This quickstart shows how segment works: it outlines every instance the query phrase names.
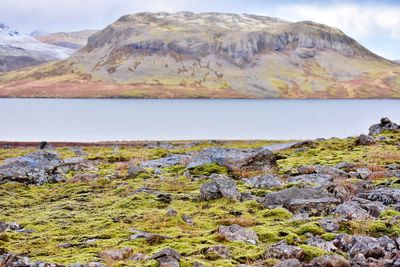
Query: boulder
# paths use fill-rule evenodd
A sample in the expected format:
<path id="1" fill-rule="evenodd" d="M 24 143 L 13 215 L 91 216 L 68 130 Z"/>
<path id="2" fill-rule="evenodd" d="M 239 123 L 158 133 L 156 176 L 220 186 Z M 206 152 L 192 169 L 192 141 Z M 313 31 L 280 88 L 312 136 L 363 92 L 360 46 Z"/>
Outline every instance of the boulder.
<path id="1" fill-rule="evenodd" d="M 46 183 L 51 183 L 63 181 L 63 174 L 60 168 L 65 165 L 64 161 L 56 153 L 44 150 L 42 150 L 17 158 L 6 159 L 0 167 L 0 182 L 14 181 L 23 183 L 40 185 Z"/>
<path id="2" fill-rule="evenodd" d="M 358 168 L 356 171 L 358 175 L 358 177 L 364 180 L 369 178 L 372 173 L 372 171 L 371 171 L 367 168 Z"/>
<path id="3" fill-rule="evenodd" d="M 170 248 L 165 248 L 152 255 L 151 259 L 157 260 L 159 262 L 159 266 L 162 267 L 179 267 L 180 265 L 180 258 L 181 258 L 180 254 L 176 251 Z"/>
<path id="4" fill-rule="evenodd" d="M 332 241 L 326 241 L 318 237 L 312 237 L 307 240 L 307 244 L 311 246 L 314 246 L 322 249 L 328 252 L 335 252 L 337 249 L 335 245 L 334 245 Z"/>
<path id="5" fill-rule="evenodd" d="M 267 194 L 265 197 L 260 200 L 262 205 L 268 208 L 273 208 L 277 207 L 282 206 L 294 213 L 310 213 L 313 215 L 319 215 L 329 213 L 330 210 L 334 209 L 335 206 L 341 202 L 337 199 L 323 187 L 292 187 L 287 189 L 281 190 L 277 192 Z"/>
<path id="6" fill-rule="evenodd" d="M 139 174 L 143 173 L 147 173 L 147 170 L 142 167 L 138 166 L 131 166 L 130 168 L 129 166 L 128 172 L 128 176 L 131 178 L 136 178 Z"/>
<path id="7" fill-rule="evenodd" d="M 275 264 L 274 267 L 302 267 L 302 266 L 301 262 L 297 259 L 287 259 L 289 260 L 285 260 L 278 262 L 280 263 Z"/>
<path id="8" fill-rule="evenodd" d="M 344 256 L 336 255 L 325 255 L 313 259 L 308 266 L 317 267 L 349 267 L 351 266 L 350 262 L 343 257 Z"/>
<path id="9" fill-rule="evenodd" d="M 357 202 L 353 201 L 349 201 L 342 204 L 338 205 L 333 213 L 336 216 L 342 217 L 342 218 L 350 220 L 367 220 L 372 218 L 369 213 L 369 212 L 362 208 Z"/>
<path id="10" fill-rule="evenodd" d="M 273 175 L 267 174 L 268 175 L 263 175 L 257 176 L 250 178 L 245 178 L 242 180 L 249 184 L 254 188 L 274 188 L 282 186 L 282 182 L 280 181 L 278 177 Z"/>
<path id="11" fill-rule="evenodd" d="M 134 229 L 129 229 L 133 234 L 131 235 L 130 240 L 132 241 L 134 240 L 143 238 L 144 239 L 149 243 L 153 244 L 162 242 L 163 240 L 170 239 L 169 237 L 157 234 L 150 233 Z"/>
<path id="12" fill-rule="evenodd" d="M 366 236 L 353 236 L 345 234 L 341 234 L 336 236 L 335 240 L 332 240 L 335 246 L 344 251 L 349 253 L 350 257 L 353 258 L 359 257 L 360 253 L 364 258 L 370 258 L 378 259 L 382 258 L 386 256 L 392 257 L 398 253 L 396 242 L 388 237 L 375 238 Z"/>
<path id="13" fill-rule="evenodd" d="M 322 174 L 316 173 L 314 174 L 307 174 L 295 176 L 288 179 L 288 182 L 293 183 L 308 183 L 318 185 L 328 185 L 332 184 L 333 180 L 333 176 L 332 176 L 328 174 Z"/>
<path id="14" fill-rule="evenodd" d="M 128 259 L 132 254 L 133 250 L 130 248 L 122 248 L 124 249 L 112 250 L 107 250 L 100 253 L 100 257 L 105 261 L 110 261 L 108 260 L 116 261 L 120 261 Z"/>
<path id="15" fill-rule="evenodd" d="M 385 255 L 385 251 L 384 248 L 377 239 L 371 237 L 361 236 L 357 236 L 353 238 L 352 245 L 349 251 L 348 250 L 350 257 L 354 257 L 359 254 L 363 255 L 367 258 L 371 257 L 377 259 L 381 258 Z"/>
<path id="16" fill-rule="evenodd" d="M 207 200 L 216 199 L 224 197 L 229 198 L 235 200 L 239 200 L 241 195 L 236 186 L 235 181 L 231 178 L 225 175 L 219 175 L 215 174 L 210 177 L 213 181 L 208 183 L 203 184 L 200 189 L 200 195 L 203 200 Z"/>
<path id="17" fill-rule="evenodd" d="M 245 228 L 235 224 L 228 226 L 220 226 L 218 230 L 219 234 L 229 241 L 236 241 L 245 242 L 255 245 L 258 241 L 258 236 L 255 231 L 251 230 L 252 229 Z"/>
<path id="18" fill-rule="evenodd" d="M 193 155 L 189 163 L 186 167 L 190 169 L 190 168 L 194 168 L 202 165 L 215 163 L 221 166 L 227 167 L 230 171 L 247 170 L 261 170 L 267 167 L 269 168 L 276 167 L 276 156 L 270 150 L 261 148 L 259 149 L 243 149 L 221 148 L 207 148 Z"/>
<path id="19" fill-rule="evenodd" d="M 8 231 L 14 231 L 19 230 L 21 229 L 20 225 L 14 222 L 13 223 L 9 223 L 1 222 L 0 220 L 0 233 Z"/>
<path id="20" fill-rule="evenodd" d="M 314 142 L 310 140 L 306 140 L 306 141 L 294 142 L 275 144 L 262 147 L 271 151 L 279 151 L 296 148 L 310 147 L 315 146 L 315 142 Z"/>
<path id="21" fill-rule="evenodd" d="M 211 200 L 218 199 L 223 197 L 220 191 L 219 192 L 219 187 L 217 183 L 213 181 L 203 184 L 200 188 L 200 196 L 202 200 L 207 200 L 205 201 Z"/>
<path id="22" fill-rule="evenodd" d="M 319 165 L 304 165 L 298 167 L 298 173 L 303 175 L 306 174 L 324 174 L 329 175 L 333 177 L 346 177 L 348 176 L 347 173 L 342 170 L 335 167 Z"/>
<path id="23" fill-rule="evenodd" d="M 226 259 L 230 259 L 230 253 L 229 248 L 223 245 L 218 245 L 211 247 L 206 250 L 205 255 L 208 260 Z"/>
<path id="24" fill-rule="evenodd" d="M 55 264 L 38 261 L 39 262 L 32 262 L 28 257 L 24 256 L 19 256 L 13 253 L 7 253 L 9 254 L 0 255 L 0 266 L 3 267 L 66 267 L 63 265 Z"/>
<path id="25" fill-rule="evenodd" d="M 177 154 L 176 155 L 172 155 L 162 158 L 148 161 L 144 162 L 140 165 L 143 168 L 150 168 L 155 169 L 168 167 L 176 165 L 185 165 L 190 158 L 191 157 L 187 155 L 183 155 Z"/>
<path id="26" fill-rule="evenodd" d="M 367 146 L 375 144 L 377 142 L 376 139 L 371 136 L 363 134 L 359 135 L 355 141 L 355 145 L 358 146 Z"/>
<path id="27" fill-rule="evenodd" d="M 395 123 L 391 122 L 390 119 L 386 118 L 382 118 L 379 124 L 372 125 L 369 129 L 369 135 L 376 135 L 381 133 L 385 131 L 391 131 L 400 130 L 400 126 Z"/>
<path id="28" fill-rule="evenodd" d="M 305 254 L 303 250 L 297 247 L 293 246 L 287 244 L 286 241 L 281 241 L 273 245 L 267 249 L 266 253 L 266 257 L 274 258 L 279 259 L 296 259 L 301 261 L 305 256 Z"/>
<path id="29" fill-rule="evenodd" d="M 340 224 L 340 220 L 332 218 L 324 218 L 319 220 L 319 223 L 323 229 L 327 232 L 336 232 L 338 231 L 340 227 L 339 222 Z"/>
<path id="30" fill-rule="evenodd" d="M 376 189 L 370 190 L 369 191 L 358 194 L 358 197 L 372 201 L 376 201 L 381 202 L 385 205 L 389 205 L 396 204 L 400 203 L 400 189 L 390 188 L 380 188 Z"/>

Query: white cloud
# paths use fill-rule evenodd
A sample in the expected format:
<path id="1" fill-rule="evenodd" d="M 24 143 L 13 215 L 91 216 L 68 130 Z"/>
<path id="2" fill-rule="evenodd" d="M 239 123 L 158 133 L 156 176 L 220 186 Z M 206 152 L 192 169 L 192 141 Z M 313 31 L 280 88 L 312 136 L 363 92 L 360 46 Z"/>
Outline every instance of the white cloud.
<path id="1" fill-rule="evenodd" d="M 263 14 L 273 14 L 278 17 L 282 17 L 293 21 L 310 20 L 336 27 L 353 36 L 354 37 L 365 37 L 377 33 L 383 33 L 393 38 L 400 38 L 400 6 L 392 6 L 384 5 L 380 6 L 353 4 L 338 4 L 319 6 L 320 5 L 297 4 L 288 4 L 275 7 L 273 10 L 265 10 Z"/>

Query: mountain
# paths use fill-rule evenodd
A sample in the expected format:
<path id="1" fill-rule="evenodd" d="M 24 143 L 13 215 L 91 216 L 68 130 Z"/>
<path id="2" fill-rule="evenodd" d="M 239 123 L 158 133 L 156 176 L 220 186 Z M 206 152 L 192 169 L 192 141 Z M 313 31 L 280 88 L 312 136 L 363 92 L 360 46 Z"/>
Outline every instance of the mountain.
<path id="1" fill-rule="evenodd" d="M 400 98 L 400 66 L 374 54 L 338 29 L 307 21 L 294 23 L 279 19 L 262 16 L 240 14 L 180 12 L 176 13 L 139 13 L 122 17 L 114 23 L 90 37 L 86 46 L 66 60 L 18 72 L 13 72 L 0 76 L 0 96 L 29 97 L 135 97 L 158 98 L 197 98 L 201 97 L 218 98 Z"/>
<path id="2" fill-rule="evenodd" d="M 393 61 L 400 64 L 400 60 L 395 60 Z"/>
<path id="3" fill-rule="evenodd" d="M 3 23 L 0 23 L 0 72 L 13 70 L 23 68 L 29 66 L 36 65 L 51 61 L 64 59 L 71 55 L 74 51 L 74 50 L 62 48 L 55 46 L 45 44 L 33 38 L 33 37 L 22 34 L 12 29 Z"/>
<path id="4" fill-rule="evenodd" d="M 84 31 L 70 32 L 63 32 L 47 34 L 36 34 L 34 37 L 40 41 L 49 44 L 63 47 L 77 50 L 86 45 L 89 37 L 98 31 L 94 30 L 82 30 Z"/>

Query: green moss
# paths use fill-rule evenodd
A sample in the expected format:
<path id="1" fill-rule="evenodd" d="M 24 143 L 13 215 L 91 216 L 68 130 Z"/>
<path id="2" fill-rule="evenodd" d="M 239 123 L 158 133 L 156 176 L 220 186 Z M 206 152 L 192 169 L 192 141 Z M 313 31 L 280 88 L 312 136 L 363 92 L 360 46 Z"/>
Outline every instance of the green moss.
<path id="1" fill-rule="evenodd" d="M 400 212 L 395 210 L 393 210 L 389 209 L 384 211 L 380 214 L 379 218 L 385 220 L 389 220 L 396 216 L 400 216 Z"/>
<path id="2" fill-rule="evenodd" d="M 228 174 L 228 169 L 215 163 L 211 163 L 213 164 L 207 164 L 203 165 L 190 169 L 190 173 L 196 176 L 209 176 L 212 174 Z"/>
<path id="3" fill-rule="evenodd" d="M 331 241 L 335 239 L 336 235 L 337 234 L 331 233 L 325 233 L 321 235 L 321 238 L 326 241 Z"/>
<path id="4" fill-rule="evenodd" d="M 329 254 L 328 252 L 324 250 L 314 246 L 304 245 L 305 244 L 297 246 L 300 248 L 304 251 L 305 256 L 304 260 L 306 261 L 310 261 L 315 258 L 318 257 Z"/>
<path id="5" fill-rule="evenodd" d="M 388 227 L 384 222 L 380 221 L 374 221 L 369 227 L 369 231 L 371 235 L 376 236 L 386 235 L 390 233 L 390 229 Z"/>
<path id="6" fill-rule="evenodd" d="M 302 225 L 300 227 L 297 231 L 297 233 L 301 235 L 307 233 L 311 233 L 315 235 L 321 235 L 325 233 L 325 232 L 322 227 L 318 224 L 314 222 L 310 222 Z"/>
<path id="7" fill-rule="evenodd" d="M 283 208 L 274 208 L 276 209 L 266 210 L 261 213 L 263 217 L 267 218 L 268 220 L 279 221 L 284 221 L 292 218 L 293 216 L 289 211 Z"/>

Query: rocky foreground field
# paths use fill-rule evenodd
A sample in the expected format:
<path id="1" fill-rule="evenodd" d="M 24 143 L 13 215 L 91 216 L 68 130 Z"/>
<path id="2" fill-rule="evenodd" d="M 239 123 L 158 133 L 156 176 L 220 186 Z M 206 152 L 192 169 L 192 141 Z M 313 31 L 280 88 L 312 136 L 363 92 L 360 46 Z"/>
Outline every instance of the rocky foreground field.
<path id="1" fill-rule="evenodd" d="M 256 141 L 147 143 L 142 145 L 118 145 L 53 146 L 44 142 L 38 147 L 6 145 L 0 151 L 0 266 L 67 266 L 82 267 L 115 266 L 242 266 L 400 266 L 400 127 L 385 118 L 380 123 L 371 127 L 369 135 L 341 139 L 283 142 Z"/>

